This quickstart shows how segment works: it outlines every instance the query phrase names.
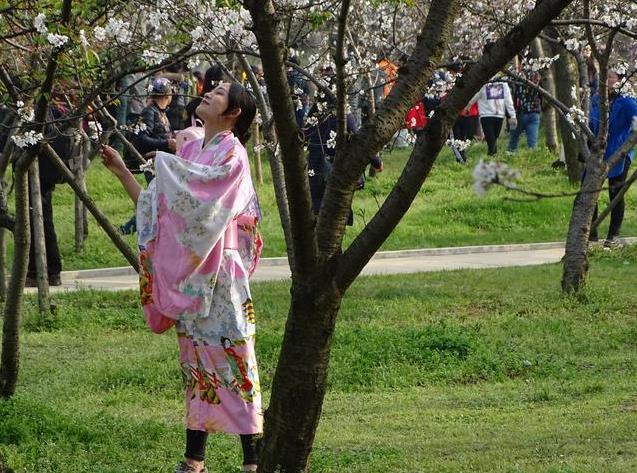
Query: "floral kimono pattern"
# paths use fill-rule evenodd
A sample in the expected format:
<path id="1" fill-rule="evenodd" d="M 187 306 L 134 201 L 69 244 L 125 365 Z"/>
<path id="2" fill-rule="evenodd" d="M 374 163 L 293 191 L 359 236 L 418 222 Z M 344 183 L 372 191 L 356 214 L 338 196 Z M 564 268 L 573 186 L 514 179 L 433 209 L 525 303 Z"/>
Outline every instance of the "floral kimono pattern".
<path id="1" fill-rule="evenodd" d="M 250 174 L 246 151 L 230 131 L 220 133 L 204 146 L 203 140 L 189 142 L 183 147 L 180 157 L 166 153 L 157 153 L 155 160 L 156 177 L 139 197 L 137 210 L 138 242 L 140 249 L 140 296 L 147 322 L 153 331 L 160 332 L 175 324 L 180 348 L 180 361 L 186 387 L 187 429 L 242 434 L 253 434 L 262 432 L 261 394 L 255 352 L 255 316 L 248 279 L 256 265 L 262 244 L 255 229 L 260 216 Z M 235 237 L 229 230 L 236 225 Z"/>

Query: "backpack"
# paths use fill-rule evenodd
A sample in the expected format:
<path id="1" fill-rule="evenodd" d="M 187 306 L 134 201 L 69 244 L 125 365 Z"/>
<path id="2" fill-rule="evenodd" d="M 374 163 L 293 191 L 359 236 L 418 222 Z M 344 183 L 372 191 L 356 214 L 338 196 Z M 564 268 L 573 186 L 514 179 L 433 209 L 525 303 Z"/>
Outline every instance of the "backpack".
<path id="1" fill-rule="evenodd" d="M 204 138 L 204 128 L 198 123 L 202 123 L 193 117 L 191 126 L 184 129 L 176 132 L 175 136 L 176 142 L 176 154 L 179 156 L 184 145 L 188 142 Z"/>

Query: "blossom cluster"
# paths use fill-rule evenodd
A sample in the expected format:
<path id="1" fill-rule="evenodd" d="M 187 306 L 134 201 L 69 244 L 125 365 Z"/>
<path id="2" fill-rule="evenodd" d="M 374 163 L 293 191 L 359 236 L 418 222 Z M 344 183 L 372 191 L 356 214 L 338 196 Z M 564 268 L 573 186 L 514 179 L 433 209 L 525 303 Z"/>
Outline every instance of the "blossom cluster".
<path id="1" fill-rule="evenodd" d="M 121 130 L 128 131 L 135 135 L 137 135 L 141 132 L 146 130 L 147 129 L 147 125 L 143 121 L 139 121 L 127 126 L 126 125 L 122 125 L 119 127 Z"/>
<path id="2" fill-rule="evenodd" d="M 14 143 L 20 148 L 26 148 L 35 145 L 40 141 L 44 139 L 43 134 L 30 129 L 21 135 L 14 135 L 11 137 Z"/>
<path id="3" fill-rule="evenodd" d="M 515 181 L 521 177 L 519 171 L 515 170 L 504 163 L 492 161 L 486 162 L 481 159 L 475 167 L 473 171 L 474 189 L 477 195 L 484 196 L 488 188 L 494 184 L 499 184 L 511 187 L 515 185 Z"/>
<path id="4" fill-rule="evenodd" d="M 576 106 L 572 106 L 569 110 L 565 115 L 565 119 L 573 126 L 577 126 L 578 124 L 587 125 L 588 120 L 585 112 Z"/>
<path id="5" fill-rule="evenodd" d="M 447 139 L 449 140 L 446 141 L 446 145 L 450 147 L 455 148 L 459 151 L 461 152 L 467 149 L 471 144 L 471 140 Z"/>
<path id="6" fill-rule="evenodd" d="M 131 42 L 132 38 L 132 33 L 130 23 L 116 18 L 110 18 L 105 26 L 106 27 L 96 26 L 94 29 L 94 33 L 95 39 L 101 42 L 112 39 L 122 44 L 127 44 Z"/>
<path id="7" fill-rule="evenodd" d="M 548 68 L 559 58 L 559 54 L 552 57 L 541 57 L 537 58 L 527 57 L 523 59 L 522 63 L 522 67 L 524 71 L 538 72 Z"/>
<path id="8" fill-rule="evenodd" d="M 68 36 L 54 33 L 50 33 L 46 25 L 46 16 L 44 13 L 40 13 L 34 18 L 33 23 L 34 27 L 38 33 L 42 35 L 46 35 L 47 42 L 55 48 L 60 48 L 67 44 L 69 40 Z"/>

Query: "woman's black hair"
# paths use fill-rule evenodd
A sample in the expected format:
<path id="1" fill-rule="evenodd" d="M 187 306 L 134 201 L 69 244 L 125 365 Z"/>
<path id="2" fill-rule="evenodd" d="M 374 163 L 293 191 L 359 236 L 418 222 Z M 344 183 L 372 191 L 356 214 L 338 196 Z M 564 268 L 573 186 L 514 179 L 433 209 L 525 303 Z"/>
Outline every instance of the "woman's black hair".
<path id="1" fill-rule="evenodd" d="M 213 64 L 205 71 L 203 83 L 202 96 L 206 93 L 211 91 L 217 87 L 223 80 L 223 71 L 221 67 L 217 64 Z"/>
<path id="2" fill-rule="evenodd" d="M 495 43 L 494 41 L 488 41 L 484 44 L 482 52 L 483 54 L 483 55 L 489 53 L 493 47 L 494 47 Z"/>
<path id="3" fill-rule="evenodd" d="M 237 119 L 232 131 L 242 144 L 246 143 L 250 137 L 249 130 L 256 114 L 256 103 L 254 97 L 250 91 L 249 91 L 239 83 L 233 82 L 228 89 L 228 106 L 225 113 L 239 108 L 241 112 Z"/>

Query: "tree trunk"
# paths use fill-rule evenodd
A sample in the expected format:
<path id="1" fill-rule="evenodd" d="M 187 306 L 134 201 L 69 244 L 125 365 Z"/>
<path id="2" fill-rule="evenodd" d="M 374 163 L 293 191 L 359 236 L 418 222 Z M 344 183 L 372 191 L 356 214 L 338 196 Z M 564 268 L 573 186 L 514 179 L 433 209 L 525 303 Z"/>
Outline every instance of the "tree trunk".
<path id="1" fill-rule="evenodd" d="M 27 171 L 18 164 L 14 177 L 15 193 L 16 223 L 14 231 L 14 251 L 12 273 L 4 309 L 2 343 L 2 352 L 0 360 L 0 397 L 7 398 L 11 397 L 15 392 L 17 381 L 19 365 L 19 329 L 22 310 L 22 297 L 27 270 L 30 241 L 30 228 L 28 202 L 28 188 Z"/>
<path id="2" fill-rule="evenodd" d="M 42 197 L 40 183 L 38 162 L 36 158 L 29 168 L 28 172 L 32 231 L 37 284 L 38 290 L 38 302 L 40 317 L 43 322 L 50 312 L 49 290 L 44 228 L 43 220 Z"/>
<path id="3" fill-rule="evenodd" d="M 75 233 L 75 252 L 79 253 L 83 250 L 85 237 L 85 206 L 80 198 L 76 193 L 75 198 L 75 227 L 74 225 Z M 86 190 L 84 167 L 84 159 L 83 154 L 77 154 L 73 160 L 74 164 L 75 178 L 78 185 L 81 189 Z"/>
<path id="4" fill-rule="evenodd" d="M 6 298 L 6 290 L 7 286 L 6 277 L 6 231 L 4 228 L 0 228 L 0 302 L 5 302 Z"/>
<path id="5" fill-rule="evenodd" d="M 255 175 L 258 186 L 263 186 L 263 176 L 261 154 L 261 147 L 260 126 L 255 122 L 253 125 L 254 147 L 255 167 Z"/>
<path id="6" fill-rule="evenodd" d="M 591 157 L 592 165 L 587 167 L 586 175 L 583 180 L 580 193 L 575 198 L 567 235 L 565 250 L 565 255 L 563 259 L 562 290 L 567 293 L 578 291 L 584 285 L 589 265 L 587 256 L 588 242 L 594 210 L 599 196 L 599 191 L 604 179 L 601 169 L 601 157 Z"/>
<path id="7" fill-rule="evenodd" d="M 6 297 L 7 282 L 6 277 L 6 228 L 0 228 L 0 302 L 4 302 Z M 5 212 L 7 211 L 7 204 L 5 190 L 6 183 L 3 178 L 0 177 L 0 209 Z"/>
<path id="8" fill-rule="evenodd" d="M 542 113 L 542 122 L 544 127 L 546 144 L 551 153 L 557 153 L 559 145 L 558 141 L 557 120 L 555 109 L 548 105 L 544 105 Z M 555 80 L 551 68 L 547 68 L 542 71 L 542 79 L 540 85 L 552 95 L 556 96 L 555 85 Z M 543 42 L 537 37 L 531 44 L 534 57 L 545 57 L 545 50 Z"/>
<path id="9" fill-rule="evenodd" d="M 90 164 L 89 155 L 88 153 L 82 153 L 81 161 L 83 168 L 83 177 L 81 189 L 88 195 L 88 190 L 86 184 L 86 172 Z M 84 241 L 88 238 L 89 234 L 89 228 L 88 209 L 86 205 L 82 202 L 82 211 L 83 233 Z"/>
<path id="10" fill-rule="evenodd" d="M 332 334 L 342 298 L 342 294 L 337 288 L 331 275 L 321 273 L 303 284 L 296 283 L 292 292 L 291 305 L 278 364 L 272 387 L 272 397 L 265 415 L 264 447 L 261 453 L 259 472 L 299 473 L 307 471 L 313 441 L 320 417 L 326 385 Z"/>
<path id="11" fill-rule="evenodd" d="M 579 97 L 578 87 L 579 81 L 578 67 L 574 59 L 567 51 L 560 47 L 553 45 L 553 54 L 559 54 L 559 58 L 554 64 L 553 70 L 554 74 L 556 89 L 556 98 L 568 107 L 579 107 L 579 101 L 575 98 Z M 580 151 L 579 144 L 565 119 L 561 116 L 559 120 L 561 139 L 564 149 L 567 173 L 569 180 L 572 184 L 579 184 L 582 174 L 582 164 L 579 162 L 578 157 Z M 573 88 L 576 92 L 576 96 L 573 98 Z"/>
<path id="12" fill-rule="evenodd" d="M 291 305 L 276 373 L 273 382 L 270 404 L 265 416 L 265 427 L 259 472 L 301 473 L 307 471 L 312 444 L 319 419 L 325 392 L 331 342 L 335 322 L 345 290 L 382 242 L 400 219 L 399 210 L 409 206 L 417 194 L 417 187 L 404 189 L 399 182 L 391 191 L 395 197 L 383 218 L 386 222 L 368 231 L 371 242 L 364 243 L 353 263 L 355 274 L 345 269 L 350 266 L 342 255 L 342 241 L 354 186 L 369 158 L 385 145 L 402 122 L 405 113 L 423 88 L 445 52 L 459 3 L 447 0 L 433 0 L 423 31 L 417 38 L 417 45 L 390 94 L 374 117 L 347 144 L 345 151 L 338 149 L 318 222 L 318 231 L 314 230 L 316 222 L 312 215 L 307 182 L 307 166 L 298 139 L 283 63 L 284 46 L 280 42 L 277 12 L 272 1 L 244 1 L 253 19 L 253 30 L 259 43 L 268 90 L 279 95 L 271 100 L 277 129 L 287 131 L 279 135 L 288 192 L 296 263 L 292 273 Z M 570 1 L 566 0 L 544 0 L 501 40 L 459 80 L 427 126 L 416 145 L 429 159 L 421 163 L 422 172 L 411 179 L 420 187 L 440 150 L 457 115 L 479 88 L 537 35 L 550 19 L 555 18 Z M 419 154 L 412 154 L 410 161 L 413 165 L 424 158 Z M 408 179 L 404 169 L 400 179 Z M 371 235 L 383 235 L 371 240 Z"/>

